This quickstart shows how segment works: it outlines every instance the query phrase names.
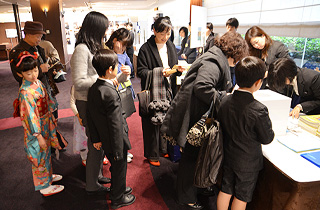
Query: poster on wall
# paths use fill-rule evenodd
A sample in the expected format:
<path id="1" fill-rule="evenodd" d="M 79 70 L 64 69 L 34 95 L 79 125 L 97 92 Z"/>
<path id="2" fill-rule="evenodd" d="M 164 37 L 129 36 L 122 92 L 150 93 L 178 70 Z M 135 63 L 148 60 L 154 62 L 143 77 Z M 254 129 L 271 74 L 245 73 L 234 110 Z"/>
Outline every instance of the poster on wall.
<path id="1" fill-rule="evenodd" d="M 6 33 L 6 37 L 9 38 L 16 38 L 17 36 L 17 30 L 15 29 L 5 29 Z"/>
<path id="2" fill-rule="evenodd" d="M 203 47 L 205 44 L 206 34 L 205 36 L 206 31 L 207 13 L 207 8 L 193 5 L 191 7 L 191 34 L 190 39 L 191 37 L 190 43 L 190 47 L 192 48 Z"/>

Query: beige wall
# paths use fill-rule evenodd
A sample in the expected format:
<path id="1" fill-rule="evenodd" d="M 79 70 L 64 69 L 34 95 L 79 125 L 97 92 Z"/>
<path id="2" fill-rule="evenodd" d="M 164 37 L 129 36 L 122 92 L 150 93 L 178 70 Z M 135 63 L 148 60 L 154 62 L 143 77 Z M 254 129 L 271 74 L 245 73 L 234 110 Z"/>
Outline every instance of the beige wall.
<path id="1" fill-rule="evenodd" d="M 0 44 L 6 43 L 8 48 L 9 47 L 12 48 L 11 42 L 9 38 L 6 37 L 6 33 L 5 29 L 16 29 L 15 23 L 13 22 L 11 23 L 0 23 Z M 18 44 L 18 39 L 16 38 L 14 38 L 12 39 L 13 47 Z M 24 23 L 21 23 L 21 27 L 23 28 L 24 27 Z"/>

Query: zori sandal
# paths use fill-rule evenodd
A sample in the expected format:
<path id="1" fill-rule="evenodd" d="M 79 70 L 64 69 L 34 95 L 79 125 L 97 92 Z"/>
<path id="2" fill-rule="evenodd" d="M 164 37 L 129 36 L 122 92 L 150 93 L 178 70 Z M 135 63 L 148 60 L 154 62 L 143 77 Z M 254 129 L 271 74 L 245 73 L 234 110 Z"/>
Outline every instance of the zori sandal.
<path id="1" fill-rule="evenodd" d="M 50 186 L 44 189 L 40 190 L 40 192 L 43 196 L 47 197 L 45 196 L 50 196 L 58 193 L 64 190 L 64 186 L 62 185 L 50 185 Z"/>

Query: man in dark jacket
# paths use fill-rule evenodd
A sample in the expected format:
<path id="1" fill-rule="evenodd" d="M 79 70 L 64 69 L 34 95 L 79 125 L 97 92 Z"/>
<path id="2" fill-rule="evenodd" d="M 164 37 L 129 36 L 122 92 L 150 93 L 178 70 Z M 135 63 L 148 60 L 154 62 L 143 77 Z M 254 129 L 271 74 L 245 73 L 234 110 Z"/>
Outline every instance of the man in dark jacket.
<path id="1" fill-rule="evenodd" d="M 45 32 L 43 31 L 43 27 L 42 23 L 35 21 L 27 21 L 25 24 L 24 28 L 25 38 L 17 45 L 12 49 L 9 55 L 10 64 L 12 73 L 15 79 L 19 82 L 19 86 L 20 86 L 22 82 L 22 78 L 17 75 L 17 67 L 15 66 L 17 58 L 21 52 L 26 51 L 33 55 L 34 53 L 38 54 L 38 63 L 39 75 L 38 77 L 49 91 L 50 91 L 50 88 L 48 89 L 48 82 L 45 74 L 42 73 L 48 72 L 49 65 L 46 63 L 46 59 L 44 49 L 39 46 L 39 44 L 41 40 L 41 38 Z"/>
<path id="2" fill-rule="evenodd" d="M 320 114 L 320 73 L 311 69 L 301 68 L 297 67 L 294 61 L 288 58 L 280 58 L 269 66 L 268 79 L 268 83 L 270 88 L 277 91 L 282 92 L 286 85 L 292 87 L 291 91 L 287 91 L 287 96 L 292 97 L 290 96 L 297 95 L 300 99 L 298 103 L 294 104 L 293 109 L 290 113 L 290 115 L 298 119 L 300 111 L 309 115 L 316 114 Z"/>

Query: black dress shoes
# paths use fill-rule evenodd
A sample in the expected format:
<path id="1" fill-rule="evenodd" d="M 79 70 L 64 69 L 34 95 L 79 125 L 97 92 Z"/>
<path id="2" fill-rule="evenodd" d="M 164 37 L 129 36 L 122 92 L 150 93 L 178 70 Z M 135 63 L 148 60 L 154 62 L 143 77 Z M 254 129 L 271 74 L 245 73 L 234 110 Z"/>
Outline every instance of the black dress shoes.
<path id="1" fill-rule="evenodd" d="M 131 193 L 132 192 L 132 188 L 130 187 L 126 187 L 126 189 L 124 193 L 124 195 L 127 195 Z"/>
<path id="2" fill-rule="evenodd" d="M 106 177 L 100 177 L 102 178 L 98 178 L 98 182 L 101 184 L 106 184 L 111 183 L 111 179 Z"/>
<path id="3" fill-rule="evenodd" d="M 88 195 L 98 195 L 105 194 L 110 192 L 110 188 L 109 187 L 101 186 L 100 187 L 98 190 L 94 191 L 86 191 Z"/>
<path id="4" fill-rule="evenodd" d="M 111 202 L 111 208 L 113 209 L 117 209 L 121 207 L 126 206 L 133 204 L 136 199 L 136 197 L 134 195 L 130 194 L 128 195 L 123 195 L 121 199 L 117 200 Z"/>

